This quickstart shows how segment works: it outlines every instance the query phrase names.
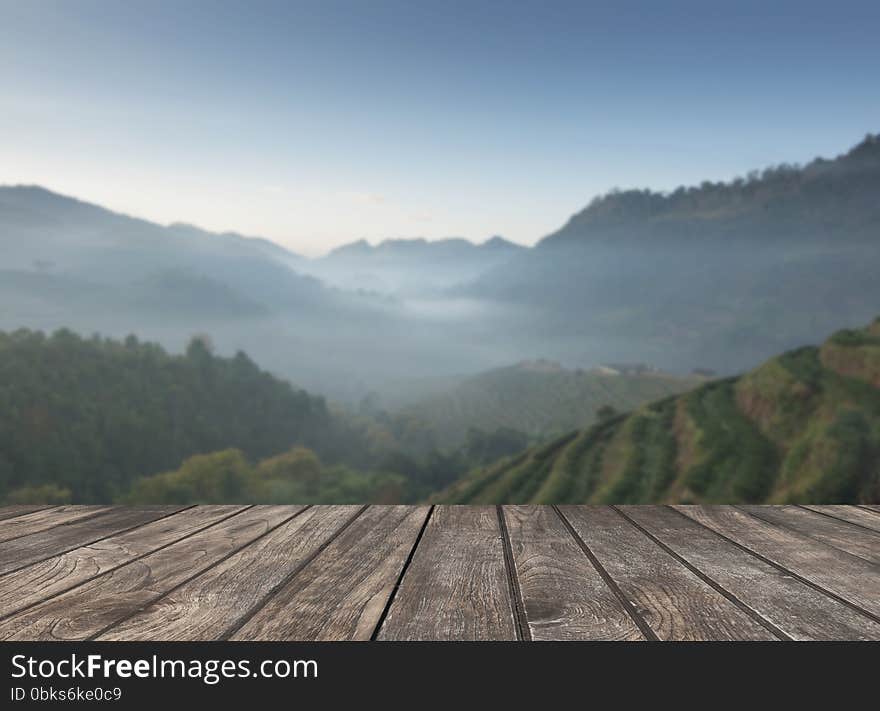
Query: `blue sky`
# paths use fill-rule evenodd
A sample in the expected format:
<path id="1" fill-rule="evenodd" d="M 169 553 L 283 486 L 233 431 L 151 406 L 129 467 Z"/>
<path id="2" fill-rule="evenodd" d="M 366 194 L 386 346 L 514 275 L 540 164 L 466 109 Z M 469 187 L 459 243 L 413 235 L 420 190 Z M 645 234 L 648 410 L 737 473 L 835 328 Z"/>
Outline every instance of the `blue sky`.
<path id="1" fill-rule="evenodd" d="M 263 235 L 312 255 L 358 238 L 463 236 L 480 241 L 496 233 L 530 244 L 556 228 L 594 196 L 616 186 L 666 189 L 707 179 L 726 179 L 769 164 L 836 155 L 880 126 L 880 94 L 878 87 L 880 3 L 680 2 L 308 2 L 0 0 L 0 183 L 35 183 L 159 222 L 187 221 L 212 229 Z"/>

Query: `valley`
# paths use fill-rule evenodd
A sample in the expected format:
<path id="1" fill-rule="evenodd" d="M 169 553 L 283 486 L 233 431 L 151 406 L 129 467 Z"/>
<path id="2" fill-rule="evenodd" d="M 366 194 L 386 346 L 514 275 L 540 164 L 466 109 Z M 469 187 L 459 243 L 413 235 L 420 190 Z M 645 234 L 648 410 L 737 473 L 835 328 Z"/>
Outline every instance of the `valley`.
<path id="1" fill-rule="evenodd" d="M 0 497 L 12 503 L 118 501 L 160 503 L 426 501 L 580 503 L 823 501 L 865 501 L 877 498 L 877 375 L 873 374 L 875 325 L 859 329 L 877 315 L 880 303 L 880 138 L 871 135 L 838 157 L 770 168 L 732 180 L 670 191 L 615 190 L 595 199 L 555 232 L 528 248 L 495 235 L 479 244 L 461 238 L 360 240 L 308 258 L 260 238 L 150 222 L 33 186 L 0 186 L 0 375 Z"/>
<path id="2" fill-rule="evenodd" d="M 443 503 L 801 503 L 876 502 L 880 495 L 880 317 L 864 329 L 839 331 L 819 347 L 806 347 L 780 355 L 741 376 L 709 382 L 684 394 L 665 398 L 581 430 L 474 472 L 434 498 Z"/>

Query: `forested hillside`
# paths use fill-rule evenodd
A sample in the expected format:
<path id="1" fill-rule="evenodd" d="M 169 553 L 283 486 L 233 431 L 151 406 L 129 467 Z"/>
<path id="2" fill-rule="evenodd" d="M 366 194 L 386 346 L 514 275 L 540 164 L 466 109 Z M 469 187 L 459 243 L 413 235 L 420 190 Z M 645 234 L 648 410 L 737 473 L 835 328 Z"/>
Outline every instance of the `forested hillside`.
<path id="1" fill-rule="evenodd" d="M 526 361 L 513 366 L 497 369 L 466 378 L 448 392 L 424 398 L 412 405 L 404 408 L 404 412 L 429 426 L 437 442 L 449 447 L 459 443 L 471 428 L 493 431 L 499 428 L 512 428 L 535 438 L 543 438 L 594 424 L 598 410 L 603 407 L 626 410 L 667 395 L 680 393 L 704 381 L 698 376 L 680 377 L 646 368 L 620 372 L 608 368 L 585 370 L 568 369 L 549 361 Z"/>
<path id="2" fill-rule="evenodd" d="M 160 347 L 131 337 L 123 343 L 96 338 L 84 339 L 66 330 L 50 335 L 22 330 L 0 335 L 0 498 L 27 499 L 31 490 L 51 485 L 55 496 L 65 496 L 76 502 L 109 502 L 128 489 L 134 478 L 175 467 L 189 455 L 234 447 L 255 458 L 277 454 L 298 443 L 339 459 L 360 446 L 329 413 L 325 402 L 260 370 L 243 352 L 232 358 L 215 357 L 201 339 L 193 339 L 185 355 L 171 356 Z"/>
<path id="3" fill-rule="evenodd" d="M 33 331 L 0 332 L 0 502 L 21 503 L 193 502 L 284 501 L 288 502 L 415 501 L 448 484 L 468 470 L 527 447 L 528 439 L 521 433 L 502 429 L 496 432 L 469 431 L 460 446 L 441 452 L 429 428 L 414 418 L 377 413 L 370 417 L 356 416 L 332 409 L 324 401 L 262 370 L 242 351 L 230 359 L 215 356 L 206 337 L 193 337 L 184 355 L 172 355 L 156 344 L 143 342 L 132 336 L 121 342 L 96 336 L 86 339 L 64 329 L 51 335 Z"/>
<path id="4" fill-rule="evenodd" d="M 880 501 L 880 318 L 865 329 L 839 331 L 820 347 L 807 347 L 786 353 L 740 377 L 710 382 L 690 392 L 655 402 L 627 415 L 614 417 L 473 473 L 434 498 L 446 503 L 503 503 L 796 502 L 847 503 Z"/>

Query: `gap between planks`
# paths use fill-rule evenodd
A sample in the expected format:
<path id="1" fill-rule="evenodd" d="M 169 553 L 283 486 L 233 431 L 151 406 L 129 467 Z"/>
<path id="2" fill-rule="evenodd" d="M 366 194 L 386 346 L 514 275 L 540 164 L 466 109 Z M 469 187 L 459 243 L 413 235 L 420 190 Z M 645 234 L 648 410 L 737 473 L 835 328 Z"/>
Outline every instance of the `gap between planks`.
<path id="1" fill-rule="evenodd" d="M 150 520 L 141 521 L 130 526 L 110 530 L 106 533 L 93 538 L 74 539 L 68 543 L 69 547 L 49 551 L 41 558 L 36 558 L 16 567 L 0 572 L 0 577 L 18 572 L 30 566 L 42 563 L 75 550 L 81 547 L 93 545 L 112 537 L 136 530 L 148 524 L 165 519 L 195 507 L 195 505 L 177 507 Z M 19 540 L 33 536 L 42 536 L 68 525 L 77 526 L 93 522 L 97 519 L 101 522 L 110 517 L 124 507 L 112 507 L 104 511 L 99 512 L 95 515 L 60 524 L 56 526 L 19 537 L 11 540 Z M 5 545 L 9 541 L 3 541 Z"/>
<path id="2" fill-rule="evenodd" d="M 243 505 L 241 508 L 193 530 L 160 546 L 146 551 L 81 580 L 68 587 L 59 589 L 18 608 L 0 615 L 0 621 L 22 613 L 37 605 L 44 603 L 54 598 L 74 590 L 112 572 L 163 550 L 222 523 L 252 508 L 254 505 Z M 55 558 L 59 558 L 77 550 L 79 548 L 56 555 L 43 561 L 35 562 L 17 571 L 11 571 L 2 575 L 11 575 L 17 572 L 25 571 L 31 567 L 39 565 Z M 150 524 L 145 524 L 133 529 L 108 536 L 106 540 L 134 531 Z M 190 507 L 171 513 L 166 519 L 183 513 L 194 507 Z M 80 548 L 90 547 L 101 540 L 80 546 Z M 154 523 L 165 519 L 158 519 Z"/>
<path id="3" fill-rule="evenodd" d="M 836 521 L 857 527 L 860 529 L 877 534 L 880 530 L 880 525 L 873 528 L 857 521 L 851 520 L 851 518 L 844 518 L 838 511 L 830 512 L 825 509 L 820 509 L 813 506 L 817 505 L 807 505 L 795 504 L 798 508 L 827 517 Z M 856 514 L 860 514 L 865 510 L 853 505 L 852 509 Z M 869 520 L 872 517 L 868 516 Z M 839 508 L 835 506 L 835 509 Z"/>
<path id="4" fill-rule="evenodd" d="M 137 607 L 96 632 L 88 636 L 85 641 L 93 641 L 147 608 L 153 605 L 178 589 L 239 552 L 248 546 L 258 541 L 302 514 L 311 507 L 307 505 L 257 536 L 242 545 L 235 548 L 222 556 L 209 567 L 183 579 L 178 583 L 143 605 Z"/>
<path id="5" fill-rule="evenodd" d="M 723 533 L 697 519 L 688 515 L 674 506 L 666 506 L 673 511 L 687 519 L 695 522 L 704 528 L 727 542 L 787 575 L 795 579 L 822 594 L 842 604 L 875 622 L 880 623 L 880 616 L 876 615 L 857 604 L 800 574 L 744 545 Z M 778 528 L 774 524 L 752 517 L 764 524 Z M 748 515 L 746 511 L 741 512 Z"/>
<path id="6" fill-rule="evenodd" d="M 503 507 L 497 504 L 496 509 L 503 548 L 505 568 L 510 594 L 510 599 L 517 637 L 517 641 L 532 641 L 530 628 L 525 609 L 520 582 L 517 575 L 513 553 Z"/>
<path id="7" fill-rule="evenodd" d="M 787 640 L 791 638 L 671 548 L 616 506 L 610 507 L 650 541 L 778 638 Z M 674 507 L 665 507 L 707 530 L 724 541 L 831 599 L 880 624 L 880 617 L 771 559 Z M 515 564 L 503 506 L 495 506 L 503 546 L 505 570 L 510 591 L 510 602 L 519 640 L 530 641 L 531 632 Z M 552 505 L 553 510 L 581 550 L 642 633 L 648 640 L 658 640 L 657 636 L 558 507 Z M 327 541 L 286 577 L 282 583 L 270 589 L 259 602 L 223 633 L 223 640 L 232 635 L 265 606 L 276 592 L 288 583 L 308 565 L 369 507 L 365 505 L 353 516 Z M 436 507 L 431 505 L 369 639 L 377 639 L 417 551 Z M 233 517 L 252 507 L 245 507 L 160 547 L 132 558 L 120 564 L 13 612 L 0 616 L 4 619 L 109 573 L 118 568 L 163 549 Z M 143 609 L 153 605 L 183 585 L 208 572 L 209 568 L 189 577 L 169 590 L 88 638 L 93 639 L 107 632 Z M 259 536 L 229 553 L 214 563 L 214 567 L 300 515 L 310 507 L 306 506 Z M 35 565 L 75 550 L 138 528 L 147 524 L 138 524 L 23 566 Z M 854 526 L 867 531 L 871 529 L 822 511 L 800 507 L 816 516 L 825 516 L 844 525 Z M 745 514 L 775 528 L 786 529 L 779 524 L 754 516 L 749 510 L 737 509 Z M 156 521 L 174 516 L 192 507 L 172 511 L 160 517 Z M 880 510 L 859 506 L 861 510 L 880 516 Z M 76 521 L 94 518 L 105 512 L 97 512 Z M 35 511 L 22 511 L 22 516 Z"/>
<path id="8" fill-rule="evenodd" d="M 226 630 L 219 636 L 219 640 L 228 640 L 264 608 L 275 594 L 289 583 L 314 560 L 363 514 L 370 506 L 364 505 L 315 550 L 263 596 L 261 600 L 237 620 L 228 626 Z"/>
<path id="9" fill-rule="evenodd" d="M 0 542 L 5 544 L 23 538 L 74 524 L 81 524 L 123 507 L 103 506 L 72 506 L 64 506 L 50 507 L 33 511 L 29 511 L 4 519 L 0 523 L 0 529 L 23 524 L 24 532 L 17 532 L 13 529 L 11 536 L 0 532 Z M 61 516 L 61 520 L 53 521 L 53 516 Z M 32 522 L 26 521 L 32 517 L 37 520 Z M 28 528 L 28 523 L 32 524 Z"/>
<path id="10" fill-rule="evenodd" d="M 370 636 L 370 641 L 376 641 L 406 574 L 409 569 L 418 547 L 421 542 L 425 532 L 436 508 L 436 505 L 431 505 L 417 536 L 400 572 L 374 629 Z"/>
<path id="11" fill-rule="evenodd" d="M 29 514 L 45 511 L 52 508 L 57 508 L 56 506 L 46 505 L 10 505 L 0 508 L 0 521 L 5 521 Z"/>
<path id="12" fill-rule="evenodd" d="M 659 641 L 659 638 L 653 629 L 636 609 L 630 600 L 623 592 L 586 543 L 577 532 L 558 506 L 553 504 L 552 508 L 561 520 L 564 526 L 614 595 L 619 601 L 625 611 L 648 641 Z"/>
<path id="13" fill-rule="evenodd" d="M 666 553 L 677 561 L 704 582 L 711 587 L 780 640 L 785 641 L 793 641 L 791 637 L 738 598 L 738 597 L 711 578 L 685 558 L 670 547 L 616 506 L 611 504 L 610 508 L 616 512 Z"/>

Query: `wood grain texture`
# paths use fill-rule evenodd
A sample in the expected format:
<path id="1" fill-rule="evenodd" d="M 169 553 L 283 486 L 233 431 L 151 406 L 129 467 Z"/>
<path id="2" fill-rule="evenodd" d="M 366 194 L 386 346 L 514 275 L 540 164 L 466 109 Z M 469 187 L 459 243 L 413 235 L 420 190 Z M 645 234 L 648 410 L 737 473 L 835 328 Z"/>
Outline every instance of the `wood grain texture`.
<path id="1" fill-rule="evenodd" d="M 0 577 L 0 618 L 5 616 L 72 588 L 91 578 L 109 571 L 134 559 L 170 544 L 246 508 L 245 506 L 200 506 L 184 510 L 124 533 L 112 536 L 89 545 L 83 546 L 26 567 Z"/>
<path id="2" fill-rule="evenodd" d="M 0 506 L 0 521 L 24 515 L 30 513 L 51 508 L 51 506 L 45 505 L 9 505 L 5 506 Z"/>
<path id="3" fill-rule="evenodd" d="M 687 561 L 739 599 L 744 604 L 792 638 L 800 640 L 880 640 L 880 625 L 840 603 L 731 544 L 707 529 L 667 507 L 655 506 L 620 506 L 621 510 Z"/>
<path id="4" fill-rule="evenodd" d="M 837 505 L 804 505 L 805 508 L 875 531 L 880 532 L 880 516 L 857 506 Z"/>
<path id="5" fill-rule="evenodd" d="M 335 540 L 299 574 L 273 596 L 266 606 L 231 637 L 236 640 L 366 640 L 370 639 L 428 514 L 429 506 L 372 506 Z"/>
<path id="6" fill-rule="evenodd" d="M 874 564 L 880 564 L 880 533 L 876 533 L 797 506 L 740 506 L 743 510 L 765 521 L 796 532 L 856 556 Z"/>
<path id="7" fill-rule="evenodd" d="M 94 516 L 102 512 L 108 511 L 113 507 L 107 506 L 59 506 L 39 509 L 31 513 L 10 518 L 0 521 L 0 542 L 4 542 Z"/>
<path id="8" fill-rule="evenodd" d="M 146 606 L 161 596 L 282 524 L 305 508 L 301 506 L 256 506 L 208 529 L 138 560 L 126 564 L 60 595 L 0 621 L 0 640 L 84 640 L 96 635 Z"/>
<path id="9" fill-rule="evenodd" d="M 880 512 L 880 505 L 862 505 L 861 508 L 877 512 Z"/>
<path id="10" fill-rule="evenodd" d="M 437 506 L 378 635 L 379 640 L 516 640 L 516 626 L 505 565 L 503 544 L 495 506 Z"/>
<path id="11" fill-rule="evenodd" d="M 101 640 L 220 640 L 238 621 L 259 604 L 357 515 L 362 506 L 321 506 L 312 508 L 274 530 L 160 599 L 97 638 Z"/>
<path id="12" fill-rule="evenodd" d="M 0 639 L 267 639 L 296 640 L 379 639 L 471 640 L 516 639 L 761 639 L 880 640 L 880 567 L 878 553 L 880 507 L 814 505 L 793 507 L 674 506 L 558 507 L 511 506 L 481 506 L 324 506 L 72 507 L 0 507 L 0 528 L 10 538 L 0 542 Z"/>
<path id="13" fill-rule="evenodd" d="M 579 506 L 564 506 L 559 508 L 620 589 L 661 640 L 770 640 L 777 639 L 769 631 L 653 542 L 615 511 L 607 507 Z"/>
<path id="14" fill-rule="evenodd" d="M 34 563 L 94 542 L 98 540 L 145 524 L 172 514 L 184 508 L 179 506 L 141 506 L 137 507 L 116 507 L 92 517 L 88 517 L 15 539 L 7 542 L 0 546 L 0 574 L 8 573 Z"/>
<path id="15" fill-rule="evenodd" d="M 732 507 L 675 505 L 677 510 L 784 568 L 849 601 L 874 615 L 880 617 L 880 571 L 872 564 L 801 534 L 771 524 Z"/>
<path id="16" fill-rule="evenodd" d="M 545 506 L 504 506 L 504 510 L 518 582 L 531 635 L 533 640 L 640 640 L 644 637 L 617 597 L 605 582 L 552 508 Z"/>

